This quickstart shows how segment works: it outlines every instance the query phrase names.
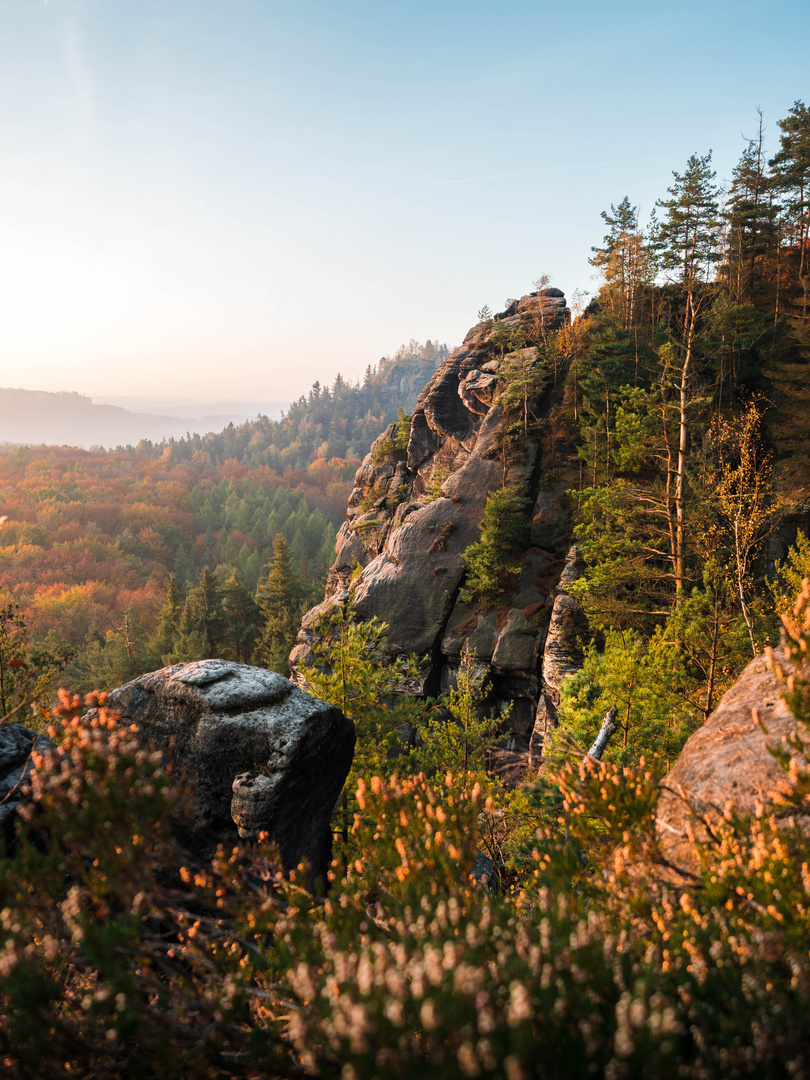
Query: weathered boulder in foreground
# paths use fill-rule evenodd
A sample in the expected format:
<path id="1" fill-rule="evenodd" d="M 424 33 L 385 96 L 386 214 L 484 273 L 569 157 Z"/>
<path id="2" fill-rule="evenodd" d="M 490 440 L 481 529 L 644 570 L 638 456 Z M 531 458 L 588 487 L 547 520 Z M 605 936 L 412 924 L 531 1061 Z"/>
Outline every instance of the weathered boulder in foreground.
<path id="1" fill-rule="evenodd" d="M 767 811 L 779 801 L 780 793 L 787 791 L 785 774 L 768 748 L 780 744 L 799 730 L 799 723 L 781 697 L 784 687 L 768 669 L 764 654 L 749 663 L 734 686 L 730 688 L 702 727 L 690 737 L 676 763 L 663 780 L 657 816 L 662 852 L 671 863 L 688 872 L 697 869 L 697 857 L 687 831 L 693 813 L 718 822 L 729 802 L 740 815 L 754 814 L 759 803 Z M 782 655 L 777 654 L 780 665 L 787 671 L 791 667 Z"/>
<path id="2" fill-rule="evenodd" d="M 52 741 L 44 735 L 32 731 L 17 723 L 0 724 L 0 827 L 7 840 L 13 833 L 13 823 L 18 807 L 27 800 L 23 790 L 33 767 L 33 751 L 42 752 L 53 747 Z"/>
<path id="3" fill-rule="evenodd" d="M 285 869 L 291 869 L 306 859 L 314 877 L 324 876 L 331 858 L 330 815 L 352 763 L 355 738 L 353 724 L 338 709 L 312 697 L 278 674 L 221 659 L 174 665 L 139 678 L 110 693 L 107 704 L 121 711 L 123 720 L 137 724 L 143 739 L 170 751 L 170 759 L 193 780 L 199 833 L 227 841 L 265 831 L 278 844 Z"/>

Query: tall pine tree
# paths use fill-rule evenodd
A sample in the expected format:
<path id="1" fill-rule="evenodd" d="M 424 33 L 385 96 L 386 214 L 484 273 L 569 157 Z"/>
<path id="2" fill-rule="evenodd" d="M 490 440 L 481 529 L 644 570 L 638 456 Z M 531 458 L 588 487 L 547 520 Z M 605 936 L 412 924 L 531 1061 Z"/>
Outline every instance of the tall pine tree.
<path id="1" fill-rule="evenodd" d="M 265 579 L 259 585 L 256 598 L 263 622 L 255 651 L 255 660 L 267 668 L 285 675 L 289 673 L 288 657 L 295 642 L 300 623 L 304 593 L 300 577 L 294 572 L 288 544 L 281 534 L 276 534 L 273 544 L 273 558 L 267 563 Z"/>

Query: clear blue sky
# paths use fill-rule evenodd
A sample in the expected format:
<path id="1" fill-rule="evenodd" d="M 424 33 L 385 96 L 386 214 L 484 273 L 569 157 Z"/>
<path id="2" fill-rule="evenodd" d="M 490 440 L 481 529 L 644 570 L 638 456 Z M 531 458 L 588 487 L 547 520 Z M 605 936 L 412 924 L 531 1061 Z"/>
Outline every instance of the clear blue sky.
<path id="1" fill-rule="evenodd" d="M 286 399 L 306 391 L 313 380 L 355 375 L 411 337 L 458 343 L 484 302 L 496 308 L 544 272 L 566 293 L 597 288 L 587 259 L 604 232 L 598 213 L 628 194 L 645 218 L 690 153 L 713 151 L 719 179 L 727 179 L 763 108 L 769 149 L 778 144 L 777 122 L 797 99 L 810 100 L 807 57 L 810 5 L 804 0 L 663 3 L 543 2 L 277 2 L 269 0 L 0 0 L 0 385 L 101 394 L 185 394 L 191 397 Z"/>

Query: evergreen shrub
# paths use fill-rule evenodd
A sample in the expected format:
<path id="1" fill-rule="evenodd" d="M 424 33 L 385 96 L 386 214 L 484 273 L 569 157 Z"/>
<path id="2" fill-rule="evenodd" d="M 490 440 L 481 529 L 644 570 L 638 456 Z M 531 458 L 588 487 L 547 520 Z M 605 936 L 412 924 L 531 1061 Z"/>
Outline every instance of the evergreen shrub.
<path id="1" fill-rule="evenodd" d="M 502 488 L 491 493 L 486 501 L 478 540 L 468 547 L 462 557 L 467 572 L 466 581 L 460 596 L 467 602 L 494 604 L 502 601 L 510 584 L 520 573 L 522 561 L 522 545 L 530 528 L 527 518 L 529 502 L 511 489 Z"/>

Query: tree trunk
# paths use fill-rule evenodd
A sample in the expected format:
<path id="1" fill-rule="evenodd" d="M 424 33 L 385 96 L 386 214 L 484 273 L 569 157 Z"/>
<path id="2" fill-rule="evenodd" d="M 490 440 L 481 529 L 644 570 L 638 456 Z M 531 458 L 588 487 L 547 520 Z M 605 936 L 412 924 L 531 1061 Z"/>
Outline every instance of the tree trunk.
<path id="1" fill-rule="evenodd" d="M 714 618 L 712 630 L 712 647 L 706 693 L 705 718 L 708 718 L 712 710 L 714 689 L 716 674 L 717 655 L 719 632 L 719 600 L 715 589 L 714 604 Z"/>
<path id="2" fill-rule="evenodd" d="M 611 737 L 618 729 L 617 719 L 618 717 L 618 707 L 614 704 L 610 708 L 603 719 L 599 732 L 594 742 L 588 752 L 587 756 L 596 760 L 601 760 L 603 754 Z"/>
<path id="3" fill-rule="evenodd" d="M 675 576 L 676 594 L 680 594 L 683 590 L 684 574 L 684 518 L 685 473 L 687 440 L 687 391 L 694 337 L 694 320 L 693 296 L 691 288 L 687 296 L 685 336 L 685 356 L 682 368 L 679 392 L 679 432 L 675 495 L 676 527 Z"/>

